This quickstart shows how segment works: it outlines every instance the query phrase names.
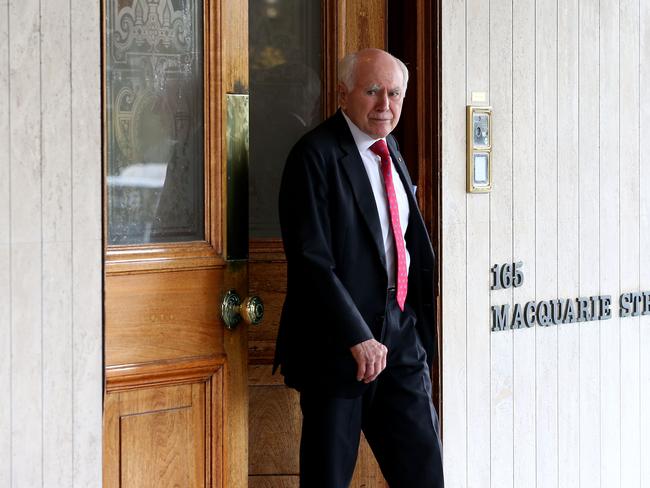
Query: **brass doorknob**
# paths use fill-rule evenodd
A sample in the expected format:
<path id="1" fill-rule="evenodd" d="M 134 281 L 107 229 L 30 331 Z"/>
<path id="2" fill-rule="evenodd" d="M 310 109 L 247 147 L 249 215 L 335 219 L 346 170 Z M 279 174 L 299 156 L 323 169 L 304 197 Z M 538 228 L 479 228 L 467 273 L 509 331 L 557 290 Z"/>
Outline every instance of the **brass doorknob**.
<path id="1" fill-rule="evenodd" d="M 223 298 L 221 308 L 221 315 L 227 329 L 232 330 L 243 320 L 250 325 L 257 325 L 262 321 L 264 314 L 264 306 L 260 297 L 256 296 L 251 296 L 242 301 L 240 297 L 235 290 L 229 290 Z"/>

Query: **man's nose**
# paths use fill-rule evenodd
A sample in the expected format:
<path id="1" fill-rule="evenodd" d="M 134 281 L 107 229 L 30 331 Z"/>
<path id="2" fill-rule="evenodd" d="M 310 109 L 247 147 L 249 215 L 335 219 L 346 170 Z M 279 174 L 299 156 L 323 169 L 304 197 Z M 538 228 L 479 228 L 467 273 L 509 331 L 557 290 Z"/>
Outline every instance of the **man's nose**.
<path id="1" fill-rule="evenodd" d="M 378 97 L 376 106 L 376 110 L 379 111 L 384 111 L 388 110 L 389 106 L 389 102 L 388 95 L 387 91 L 383 91 L 379 93 L 378 92 Z"/>

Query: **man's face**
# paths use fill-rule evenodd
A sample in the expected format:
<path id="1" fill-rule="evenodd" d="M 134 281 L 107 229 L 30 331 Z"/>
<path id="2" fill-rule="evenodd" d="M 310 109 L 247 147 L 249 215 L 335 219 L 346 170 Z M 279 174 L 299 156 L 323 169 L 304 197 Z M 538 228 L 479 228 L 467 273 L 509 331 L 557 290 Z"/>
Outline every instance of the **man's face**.
<path id="1" fill-rule="evenodd" d="M 404 96 L 403 75 L 398 65 L 392 57 L 385 53 L 359 54 L 354 70 L 354 87 L 350 91 L 343 83 L 339 83 L 339 103 L 344 112 L 357 127 L 373 138 L 384 138 L 395 128 L 399 120 Z"/>

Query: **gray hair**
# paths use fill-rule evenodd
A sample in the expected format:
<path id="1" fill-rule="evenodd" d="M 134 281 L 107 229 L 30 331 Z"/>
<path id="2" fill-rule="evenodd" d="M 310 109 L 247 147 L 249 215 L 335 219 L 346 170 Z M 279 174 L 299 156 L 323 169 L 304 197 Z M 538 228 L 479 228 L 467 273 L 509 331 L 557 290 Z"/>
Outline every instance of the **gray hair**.
<path id="1" fill-rule="evenodd" d="M 356 65 L 358 54 L 357 52 L 348 54 L 341 59 L 338 64 L 338 81 L 344 84 L 348 90 L 352 90 L 354 87 L 354 69 Z M 405 94 L 408 82 L 409 76 L 408 70 L 405 64 L 398 58 L 388 53 L 386 53 L 394 59 L 402 72 L 403 78 L 403 94 Z"/>

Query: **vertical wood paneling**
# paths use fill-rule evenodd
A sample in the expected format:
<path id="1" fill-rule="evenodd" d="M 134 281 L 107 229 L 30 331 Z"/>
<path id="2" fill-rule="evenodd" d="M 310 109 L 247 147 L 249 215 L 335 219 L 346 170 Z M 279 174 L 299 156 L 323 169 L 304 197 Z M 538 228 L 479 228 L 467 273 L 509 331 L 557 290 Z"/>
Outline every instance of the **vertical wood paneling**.
<path id="1" fill-rule="evenodd" d="M 71 80 L 72 112 L 71 116 L 72 172 L 72 208 L 73 216 L 72 223 L 73 241 L 82 240 L 99 241 L 102 235 L 101 204 L 101 193 L 87 182 L 92 181 L 101 181 L 102 167 L 96 163 L 101 160 L 101 122 L 101 82 L 100 77 L 101 41 L 99 27 L 99 4 L 89 4 L 81 0 L 71 0 Z"/>
<path id="2" fill-rule="evenodd" d="M 70 94 L 70 14 L 68 3 L 54 2 L 42 2 L 41 48 L 42 58 L 42 97 L 41 101 L 42 121 L 42 183 L 43 242 L 56 242 L 69 241 L 71 237 L 71 186 L 70 173 L 71 169 L 70 120 L 71 105 Z"/>
<path id="3" fill-rule="evenodd" d="M 620 224 L 619 218 L 620 204 L 620 158 L 619 133 L 620 127 L 619 84 L 619 0 L 600 0 L 600 56 L 599 61 L 600 71 L 599 96 L 600 118 L 599 130 L 600 136 L 600 196 L 599 201 L 600 223 L 600 289 L 618 298 L 620 290 L 619 242 Z M 600 347 L 601 431 L 601 486 L 617 486 L 620 482 L 620 440 L 621 436 L 620 397 L 621 392 L 620 375 L 620 320 L 615 313 L 612 319 L 601 323 Z"/>
<path id="4" fill-rule="evenodd" d="M 5 392 L 0 398 L 0 452 L 5 453 L 0 459 L 0 486 L 9 486 L 11 473 L 11 319 L 10 228 L 10 121 L 9 116 L 10 98 L 9 75 L 9 13 L 7 1 L 0 1 L 0 8 L 0 335 L 3 339 L 0 343 L 0 391 Z"/>
<path id="5" fill-rule="evenodd" d="M 447 486 L 454 488 L 467 487 L 467 415 L 466 323 L 466 229 L 465 225 L 466 211 L 465 188 L 465 142 L 463 137 L 447 138 L 443 146 L 442 197 L 442 210 L 444 222 L 442 272 L 444 286 L 442 290 L 442 309 L 444 329 L 443 338 L 443 409 L 442 418 L 445 477 Z M 442 100 L 442 112 L 443 126 L 453 134 L 463 134 L 465 129 L 465 35 L 465 1 L 445 2 L 442 6 L 442 43 L 446 48 L 442 50 L 442 91 L 447 94 Z"/>
<path id="6" fill-rule="evenodd" d="M 43 242 L 43 314 L 44 318 L 43 337 L 43 473 L 45 486 L 56 486 L 67 487 L 72 485 L 72 409 L 70 403 L 73 397 L 72 366 L 73 355 L 72 348 L 71 308 L 72 286 L 72 266 L 71 245 L 69 240 L 61 242 Z"/>
<path id="7" fill-rule="evenodd" d="M 72 264 L 73 274 L 72 288 L 73 292 L 72 310 L 73 314 L 73 396 L 72 400 L 73 430 L 73 487 L 101 486 L 101 465 L 102 387 L 103 383 L 102 366 L 102 326 L 101 317 L 102 305 L 101 286 L 102 282 L 101 269 L 102 254 L 101 241 L 78 239 L 73 242 Z"/>
<path id="8" fill-rule="evenodd" d="M 599 11 L 597 3 L 581 1 L 579 5 L 579 80 L 578 84 L 579 102 L 579 138 L 578 142 L 579 160 L 579 251 L 580 296 L 592 296 L 600 294 L 600 252 L 599 241 L 600 225 L 599 204 L 600 192 L 598 168 L 599 164 L 599 135 L 597 130 L 600 114 L 598 105 L 599 83 L 596 75 L 599 71 L 598 52 L 594 47 L 599 43 Z M 595 468 L 601 464 L 600 445 L 600 362 L 594 359 L 600 357 L 600 322 L 580 323 L 580 404 L 579 415 L 580 447 L 580 487 L 600 486 L 600 470 Z"/>
<path id="9" fill-rule="evenodd" d="M 620 113 L 620 171 L 620 292 L 640 291 L 640 252 L 639 245 L 640 218 L 639 135 L 639 7 L 638 0 L 620 0 L 620 89 L 619 93 Z M 639 317 L 631 317 L 620 320 L 620 420 L 620 448 L 620 487 L 640 487 L 640 469 L 641 459 L 639 455 L 640 446 L 639 425 L 640 418 Z"/>
<path id="10" fill-rule="evenodd" d="M 557 296 L 558 288 L 558 270 L 557 265 L 558 253 L 557 230 L 558 205 L 557 118 L 557 3 L 551 0 L 537 0 L 536 5 L 536 71 L 535 152 L 537 190 L 535 194 L 535 219 L 536 249 L 535 298 L 538 302 Z M 536 442 L 537 486 L 546 488 L 558 486 L 558 368 L 557 364 L 558 344 L 558 326 L 542 327 L 537 324 L 536 329 Z"/>
<path id="11" fill-rule="evenodd" d="M 642 0 L 638 3 L 640 7 L 639 24 L 639 49 L 640 55 L 639 92 L 639 144 L 642 151 L 639 161 L 640 167 L 639 180 L 643 186 L 640 192 L 640 247 L 641 251 L 639 259 L 640 279 L 640 290 L 650 290 L 650 255 L 647 251 L 650 247 L 650 192 L 647 187 L 647 183 L 650 179 L 650 158 L 645 157 L 645 145 L 641 143 L 650 130 L 650 60 L 647 54 L 650 50 L 650 2 Z M 650 465 L 647 461 L 650 457 L 650 400 L 650 316 L 642 316 L 640 323 L 640 338 L 639 342 L 640 370 L 640 450 L 639 455 L 642 460 L 640 478 L 642 487 L 650 486 Z"/>
<path id="12" fill-rule="evenodd" d="M 102 411 L 101 340 L 101 151 L 99 63 L 99 19 L 96 5 L 78 3 L 74 44 L 79 61 L 76 88 L 71 85 L 70 52 L 71 36 L 69 3 L 30 1 L 0 3 L 0 334 L 4 339 L 0 344 L 0 487 L 73 486 L 73 475 L 78 478 L 77 486 L 99 486 L 101 477 L 101 415 Z M 78 91 L 74 104 L 78 115 L 76 128 L 71 125 L 71 91 Z M 77 212 L 73 222 L 72 206 L 73 192 L 77 193 Z M 73 302 L 76 308 L 77 328 L 72 325 Z M 73 178 L 72 159 L 80 161 Z M 73 157 L 72 130 L 77 140 Z M 76 295 L 73 299 L 73 271 Z M 73 361 L 77 372 L 73 379 Z M 73 443 L 78 447 L 73 456 Z"/>
<path id="13" fill-rule="evenodd" d="M 0 452 L 5 453 L 0 458 L 0 486 L 10 486 L 12 452 L 11 447 L 11 332 L 11 303 L 10 258 L 10 249 L 8 245 L 0 244 L 0 333 L 4 339 L 0 343 L 0 391 L 5 392 L 0 397 Z"/>
<path id="14" fill-rule="evenodd" d="M 535 176 L 535 0 L 517 0 L 513 5 L 513 161 L 513 257 L 522 261 L 525 278 L 523 286 L 513 290 L 513 303 L 524 303 L 534 297 L 535 279 L 535 194 L 537 190 Z M 535 429 L 535 329 L 522 329 L 513 332 L 513 416 L 513 427 L 514 487 L 536 487 L 536 463 L 534 435 Z"/>
<path id="15" fill-rule="evenodd" d="M 600 140 L 597 129 L 600 115 L 598 104 L 598 53 L 594 46 L 598 45 L 599 10 L 596 2 L 580 2 L 579 9 L 579 50 L 578 55 L 580 71 L 578 85 L 579 102 L 578 167 L 580 221 L 579 225 L 580 257 L 580 296 L 600 295 L 600 248 L 599 244 L 600 224 L 599 206 L 600 190 L 598 170 L 599 156 L 598 147 Z M 600 322 L 589 322 L 580 326 L 580 487 L 600 486 L 600 470 L 594 467 L 600 466 L 600 362 L 594 359 L 600 357 Z"/>
<path id="16" fill-rule="evenodd" d="M 451 487 L 467 487 L 467 392 L 466 321 L 465 300 L 467 291 L 465 281 L 458 279 L 449 279 L 449 285 L 444 288 L 442 300 L 444 304 L 443 309 L 443 321 L 444 325 L 443 346 L 444 361 L 443 372 L 443 434 L 445 481 Z M 464 223 L 447 226 L 443 238 L 443 248 L 446 247 L 445 256 L 443 263 L 443 276 L 452 276 L 462 273 L 461 277 L 465 276 L 466 268 L 465 251 L 466 239 Z M 464 189 L 464 178 L 460 187 Z"/>
<path id="17" fill-rule="evenodd" d="M 73 396 L 72 373 L 72 294 L 71 187 L 70 172 L 71 150 L 69 137 L 61 137 L 70 130 L 70 13 L 67 4 L 42 2 L 41 31 L 42 73 L 43 79 L 41 106 L 42 118 L 42 186 L 43 242 L 42 246 L 43 332 L 43 478 L 44 486 L 72 487 L 72 410 L 69 405 Z M 58 46 L 58 49 L 48 49 L 48 46 Z"/>
<path id="18" fill-rule="evenodd" d="M 466 309 L 467 319 L 467 451 L 468 465 L 467 482 L 469 487 L 477 487 L 489 486 L 491 461 L 490 457 L 490 333 L 489 322 L 490 214 L 490 196 L 486 194 L 467 194 L 467 219 L 466 224 L 467 246 L 466 258 L 467 264 L 467 278 L 467 295 Z M 466 104 L 471 102 L 471 92 L 476 91 L 490 92 L 490 16 L 489 3 L 482 0 L 467 0 L 467 93 Z"/>
<path id="19" fill-rule="evenodd" d="M 10 39 L 9 44 L 11 97 L 10 101 L 11 125 L 10 146 L 12 200 L 11 227 L 12 242 L 16 244 L 39 242 L 41 237 L 40 127 L 40 90 L 39 37 L 40 29 L 38 0 L 27 0 L 22 2 L 12 2 L 9 6 Z"/>
<path id="20" fill-rule="evenodd" d="M 558 77 L 558 146 L 557 150 L 558 172 L 558 243 L 558 291 L 558 297 L 579 297 L 579 242 L 578 227 L 579 219 L 578 137 L 578 0 L 559 0 L 558 5 Z M 579 487 L 579 428 L 579 381 L 579 327 L 568 323 L 558 328 L 558 486 L 565 488 Z"/>
<path id="21" fill-rule="evenodd" d="M 42 486 L 42 467 L 40 461 L 42 455 L 41 286 L 41 198 L 40 125 L 39 2 L 35 0 L 10 3 L 9 13 L 10 35 L 9 47 L 11 96 L 10 100 L 11 126 L 10 140 L 11 188 L 11 293 L 11 385 L 12 485 L 18 487 Z"/>
<path id="22" fill-rule="evenodd" d="M 13 244 L 11 252 L 11 308 L 12 312 L 11 351 L 11 370 L 12 374 L 11 387 L 12 484 L 17 487 L 41 486 L 42 478 L 42 467 L 40 462 L 42 455 L 42 417 L 41 306 L 41 243 Z M 19 203 L 18 198 L 12 198 L 12 209 Z M 12 190 L 17 187 L 12 181 Z M 12 191 L 12 197 L 16 194 Z"/>
<path id="23" fill-rule="evenodd" d="M 489 198 L 485 195 L 472 195 L 477 199 L 483 197 L 485 210 L 468 203 L 467 242 L 468 251 L 466 256 L 468 275 L 476 278 L 467 281 L 467 301 L 466 305 L 467 323 L 467 434 L 468 487 L 488 487 L 490 478 L 490 358 L 489 295 L 487 291 L 489 287 L 489 222 L 486 214 L 489 207 Z M 474 207 L 476 213 L 470 214 L 470 207 Z"/>
<path id="24" fill-rule="evenodd" d="M 8 1 L 0 1 L 0 246 L 8 246 L 10 241 L 9 231 L 10 219 L 10 149 L 9 145 L 10 139 L 10 123 L 9 112 L 10 108 L 9 65 L 9 18 Z"/>
<path id="25" fill-rule="evenodd" d="M 489 264 L 513 262 L 513 226 L 512 203 L 513 182 L 512 125 L 512 0 L 491 0 L 490 5 L 490 100 L 494 113 L 494 127 L 499 129 L 492 132 L 493 156 L 493 171 L 499 178 L 498 189 L 490 195 L 490 253 Z M 513 330 L 491 334 L 491 428 L 490 448 L 491 456 L 491 486 L 495 488 L 513 487 L 514 459 L 512 455 L 513 431 Z M 512 289 L 490 292 L 491 305 L 512 304 Z"/>
<path id="26" fill-rule="evenodd" d="M 102 376 L 102 327 L 101 316 L 102 304 L 100 291 L 102 286 L 101 207 L 101 193 L 97 190 L 101 185 L 101 159 L 100 60 L 99 3 L 90 3 L 79 0 L 73 0 L 71 4 L 71 74 L 72 111 L 71 115 L 72 149 L 72 250 L 73 300 L 72 304 L 73 330 L 73 458 L 75 462 L 73 476 L 73 487 L 101 486 L 101 476 Z"/>
<path id="27" fill-rule="evenodd" d="M 489 90 L 494 111 L 493 144 L 494 187 L 489 202 L 489 225 L 484 226 L 484 208 L 476 195 L 461 195 L 453 185 L 465 177 L 459 173 L 460 146 L 455 144 L 465 128 L 443 111 L 443 243 L 444 374 L 443 415 L 447 458 L 449 442 L 466 435 L 468 457 L 457 467 L 446 458 L 446 476 L 458 486 L 485 486 L 488 475 L 493 486 L 536 487 L 650 486 L 650 468 L 644 461 L 650 454 L 650 321 L 647 317 L 618 319 L 620 292 L 650 289 L 650 258 L 644 250 L 650 246 L 650 164 L 643 157 L 643 134 L 650 131 L 650 45 L 650 3 L 636 0 L 529 0 L 512 2 L 512 21 L 503 0 L 457 2 L 443 1 L 443 108 L 460 105 L 461 74 L 445 77 L 445 70 L 458 70 L 464 52 L 466 60 L 465 103 L 471 91 Z M 492 304 L 509 302 L 507 293 L 482 288 L 488 273 L 481 239 L 490 240 L 489 263 L 508 260 L 508 242 L 513 260 L 524 260 L 525 285 L 512 291 L 512 303 L 605 294 L 612 296 L 612 319 L 553 326 L 483 334 L 489 323 L 485 298 Z M 491 419 L 486 423 L 483 386 L 491 385 Z M 448 384 L 466 363 L 466 383 Z M 487 343 L 490 347 L 490 376 L 482 368 Z M 490 442 L 490 463 L 479 452 L 486 439 Z M 465 25 L 448 21 L 464 7 Z M 490 59 L 489 79 L 477 59 Z M 507 390 L 512 385 L 512 412 L 507 412 Z M 464 397 L 467 411 L 459 413 L 452 411 Z M 466 329 L 461 329 L 457 313 L 465 313 Z M 506 170 L 508 149 L 512 154 L 512 172 Z M 457 254 L 459 245 L 465 246 L 465 264 Z M 505 103 L 511 89 L 512 107 Z M 512 334 L 511 351 L 507 344 L 508 333 Z M 512 126 L 508 125 L 508 109 L 512 114 Z M 510 449 L 512 464 L 503 452 Z M 486 18 L 491 28 L 485 34 Z"/>

